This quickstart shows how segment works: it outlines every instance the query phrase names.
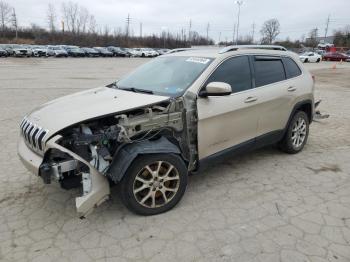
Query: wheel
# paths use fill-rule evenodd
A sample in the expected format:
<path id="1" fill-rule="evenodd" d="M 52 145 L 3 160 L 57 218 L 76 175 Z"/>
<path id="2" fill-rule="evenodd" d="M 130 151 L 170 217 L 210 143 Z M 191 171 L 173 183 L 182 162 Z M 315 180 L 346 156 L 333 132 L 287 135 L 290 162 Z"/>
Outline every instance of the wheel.
<path id="1" fill-rule="evenodd" d="M 181 199 L 186 190 L 188 173 L 184 162 L 178 155 L 172 154 L 151 154 L 147 155 L 142 155 L 136 158 L 129 168 L 119 185 L 119 191 L 120 197 L 124 205 L 131 211 L 137 214 L 144 215 L 156 215 L 167 211 L 173 208 Z"/>
<path id="2" fill-rule="evenodd" d="M 141 57 L 145 57 L 145 55 L 146 54 L 142 53 Z"/>
<path id="3" fill-rule="evenodd" d="M 316 62 L 319 63 L 320 62 L 320 58 L 318 58 Z"/>
<path id="4" fill-rule="evenodd" d="M 304 63 L 308 63 L 308 59 L 306 58 L 304 61 Z"/>
<path id="5" fill-rule="evenodd" d="M 295 154 L 301 151 L 304 147 L 307 141 L 309 132 L 309 120 L 307 114 L 303 111 L 297 111 L 290 122 L 285 135 L 281 142 L 279 144 L 280 149 L 285 152 L 291 154 Z"/>

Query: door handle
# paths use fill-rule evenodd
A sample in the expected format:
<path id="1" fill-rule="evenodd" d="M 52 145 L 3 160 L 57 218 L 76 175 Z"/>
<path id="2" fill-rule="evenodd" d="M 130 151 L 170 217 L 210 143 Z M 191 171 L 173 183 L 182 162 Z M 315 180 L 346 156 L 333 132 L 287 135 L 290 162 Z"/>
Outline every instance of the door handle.
<path id="1" fill-rule="evenodd" d="M 250 103 L 254 102 L 258 100 L 257 97 L 250 97 L 246 98 L 244 102 L 246 103 Z"/>
<path id="2" fill-rule="evenodd" d="M 287 89 L 289 92 L 293 92 L 297 90 L 297 88 L 293 86 L 289 86 L 291 87 L 287 87 L 289 88 Z"/>

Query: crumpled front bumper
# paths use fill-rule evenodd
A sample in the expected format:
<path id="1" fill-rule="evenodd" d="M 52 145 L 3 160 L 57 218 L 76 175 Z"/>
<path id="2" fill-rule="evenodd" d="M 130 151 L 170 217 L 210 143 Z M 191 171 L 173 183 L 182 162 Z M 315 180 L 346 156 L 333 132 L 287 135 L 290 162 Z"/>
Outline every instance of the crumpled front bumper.
<path id="1" fill-rule="evenodd" d="M 93 208 L 97 206 L 106 200 L 107 200 L 110 194 L 110 188 L 108 179 L 102 174 L 97 170 L 88 162 L 69 150 L 61 146 L 56 142 L 61 136 L 55 136 L 47 142 L 46 146 L 46 150 L 51 149 L 56 149 L 62 152 L 66 153 L 78 161 L 79 161 L 88 166 L 91 181 L 91 188 L 89 192 L 80 197 L 76 197 L 76 209 L 80 216 L 85 216 L 91 212 Z M 40 167 L 43 162 L 44 158 L 31 150 L 26 144 L 22 134 L 19 139 L 18 146 L 18 154 L 22 162 L 27 169 L 31 172 L 39 176 Z"/>

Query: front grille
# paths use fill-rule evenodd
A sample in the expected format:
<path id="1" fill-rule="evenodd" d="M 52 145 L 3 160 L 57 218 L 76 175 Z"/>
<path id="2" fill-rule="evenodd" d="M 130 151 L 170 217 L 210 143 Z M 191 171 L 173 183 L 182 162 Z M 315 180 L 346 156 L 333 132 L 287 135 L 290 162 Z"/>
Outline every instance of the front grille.
<path id="1" fill-rule="evenodd" d="M 27 145 L 29 146 L 35 151 L 39 153 L 43 153 L 45 140 L 44 139 L 47 135 L 48 134 L 48 130 L 43 129 L 43 128 L 36 125 L 31 122 L 26 118 L 24 118 L 20 126 L 21 132 L 25 140 Z"/>

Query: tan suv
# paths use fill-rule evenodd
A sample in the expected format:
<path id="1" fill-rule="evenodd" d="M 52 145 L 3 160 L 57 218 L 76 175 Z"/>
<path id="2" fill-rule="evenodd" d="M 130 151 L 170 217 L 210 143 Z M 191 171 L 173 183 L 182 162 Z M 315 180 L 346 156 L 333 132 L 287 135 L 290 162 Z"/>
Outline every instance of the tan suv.
<path id="1" fill-rule="evenodd" d="M 188 174 L 196 172 L 221 157 L 271 144 L 278 144 L 282 150 L 288 153 L 297 153 L 302 150 L 307 140 L 309 127 L 314 115 L 313 77 L 303 68 L 298 56 L 277 46 L 232 46 L 221 50 L 190 50 L 162 56 L 145 64 L 126 77 L 105 87 L 89 90 L 61 98 L 40 106 L 25 117 L 20 126 L 21 132 L 18 149 L 20 157 L 27 168 L 42 178 L 45 183 L 50 184 L 52 180 L 58 181 L 64 189 L 81 187 L 83 195 L 76 198 L 77 211 L 84 216 L 95 206 L 107 199 L 110 193 L 110 185 L 116 184 L 122 201 L 131 211 L 144 215 L 152 215 L 167 211 L 177 204 L 185 192 Z"/>

